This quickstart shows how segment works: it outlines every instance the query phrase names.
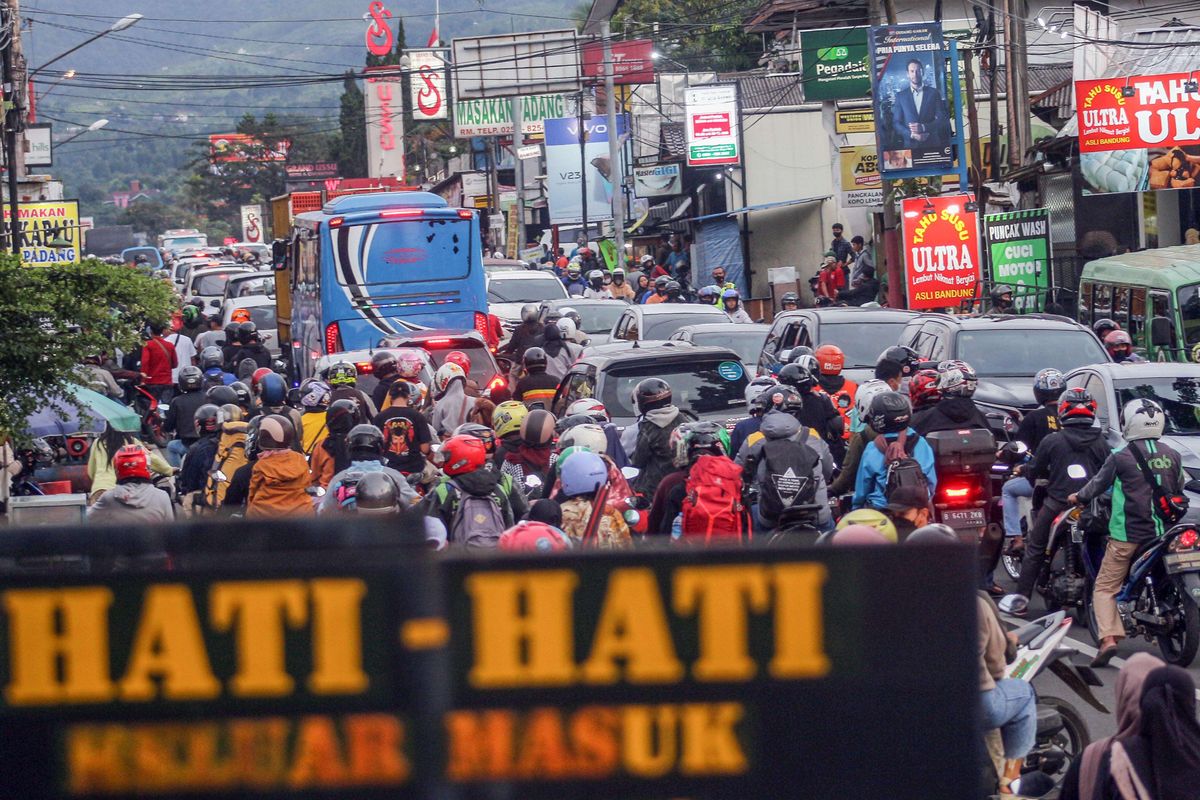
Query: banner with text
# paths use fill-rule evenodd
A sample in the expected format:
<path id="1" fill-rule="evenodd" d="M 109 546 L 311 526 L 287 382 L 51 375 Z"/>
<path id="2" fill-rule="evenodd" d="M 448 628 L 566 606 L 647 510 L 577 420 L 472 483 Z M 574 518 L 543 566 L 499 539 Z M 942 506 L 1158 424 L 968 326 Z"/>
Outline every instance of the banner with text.
<path id="1" fill-rule="evenodd" d="M 371 69 L 368 69 L 364 89 L 365 124 L 367 143 L 367 172 L 369 178 L 394 177 L 403 181 L 405 177 L 404 133 L 404 120 L 401 84 L 399 77 L 387 76 L 370 77 Z"/>
<path id="2" fill-rule="evenodd" d="M 1051 249 L 1049 208 L 1040 208 L 984 216 L 984 226 L 989 255 L 991 282 L 1014 286 L 1014 303 L 1020 311 L 1040 311 L 1044 306 L 1046 291 L 1049 287 Z"/>
<path id="3" fill-rule="evenodd" d="M 940 23 L 915 23 L 871 28 L 871 57 L 874 82 L 874 101 L 877 145 L 880 153 L 880 168 L 885 177 L 891 171 L 922 169 L 935 176 L 953 171 L 954 160 L 952 119 L 946 79 L 943 31 Z"/>
<path id="4" fill-rule="evenodd" d="M 242 235 L 242 241 L 249 243 L 261 243 L 263 239 L 263 210 L 261 205 L 257 204 L 241 205 L 240 212 Z"/>
<path id="5" fill-rule="evenodd" d="M 868 27 L 805 30 L 800 33 L 800 42 L 802 70 L 801 77 L 805 100 L 809 102 L 864 98 L 871 96 L 871 73 L 868 50 Z"/>
<path id="6" fill-rule="evenodd" d="M 546 181 L 545 186 L 549 204 L 551 224 L 580 223 L 584 217 L 584 194 L 586 194 L 586 217 L 589 223 L 612 220 L 613 183 L 609 152 L 609 129 L 606 117 L 594 117 L 583 120 L 585 135 L 584 153 L 581 162 L 579 130 L 579 120 L 574 117 L 545 120 Z M 622 114 L 618 119 L 618 136 L 623 136 L 626 129 L 626 118 Z M 586 191 L 580 184 L 582 174 Z"/>
<path id="7" fill-rule="evenodd" d="M 653 57 L 654 43 L 651 39 L 636 39 L 622 41 L 612 40 L 611 44 L 614 85 L 631 85 L 653 83 L 655 79 L 654 61 Z M 582 49 L 582 74 L 584 78 L 596 81 L 603 81 L 604 46 L 602 41 L 584 42 Z"/>
<path id="8" fill-rule="evenodd" d="M 1189 73 L 1170 74 L 1077 81 L 1075 87 L 1081 172 L 1084 179 L 1083 194 L 1129 193 L 1150 190 L 1174 190 L 1196 188 L 1200 174 L 1200 92 L 1187 90 L 1187 84 L 1196 79 Z"/>
<path id="9" fill-rule="evenodd" d="M 467 138 L 477 136 L 511 136 L 513 132 L 512 117 L 512 98 L 456 99 L 454 105 L 455 138 Z M 564 94 L 542 94 L 518 98 L 522 104 L 523 120 L 523 134 L 528 135 L 541 135 L 544 130 L 543 120 L 551 118 L 562 118 L 575 110 L 576 103 Z"/>
<path id="10" fill-rule="evenodd" d="M 22 263 L 31 266 L 48 266 L 79 263 L 81 259 L 81 235 L 78 200 L 73 200 L 23 202 L 19 204 L 17 229 Z M 9 204 L 4 204 L 3 215 L 4 231 L 7 239 L 11 217 Z"/>
<path id="11" fill-rule="evenodd" d="M 686 162 L 688 166 L 710 166 L 737 165 L 740 161 L 740 137 L 737 86 L 731 83 L 687 88 L 685 92 L 686 135 L 687 151 Z"/>
<path id="12" fill-rule="evenodd" d="M 444 60 L 440 52 L 427 50 L 406 51 L 410 61 L 410 95 L 412 99 L 412 113 L 415 121 L 442 119 L 447 118 L 446 77 L 446 69 Z"/>
<path id="13" fill-rule="evenodd" d="M 908 308 L 918 310 L 957 307 L 962 300 L 974 297 L 977 284 L 980 279 L 980 256 L 977 212 L 966 210 L 966 204 L 973 201 L 972 195 L 948 195 L 950 196 L 904 198 L 902 205 Z"/>
<path id="14" fill-rule="evenodd" d="M 873 145 L 844 147 L 839 149 L 841 204 L 842 208 L 871 208 L 882 207 L 883 203 L 882 179 L 878 170 L 878 152 Z"/>

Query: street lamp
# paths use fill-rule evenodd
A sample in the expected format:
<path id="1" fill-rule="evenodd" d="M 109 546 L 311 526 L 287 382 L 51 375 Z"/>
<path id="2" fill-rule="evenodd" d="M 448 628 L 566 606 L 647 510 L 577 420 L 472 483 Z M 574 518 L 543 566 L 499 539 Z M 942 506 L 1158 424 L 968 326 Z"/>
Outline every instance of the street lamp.
<path id="1" fill-rule="evenodd" d="M 43 99 L 58 85 L 65 80 L 69 80 L 75 77 L 77 73 L 75 69 L 70 69 L 59 78 L 52 83 L 50 85 L 41 95 L 41 99 Z"/>
<path id="2" fill-rule="evenodd" d="M 105 118 L 101 118 L 90 124 L 87 128 L 76 133 L 61 142 L 57 143 L 56 147 L 60 147 L 89 132 L 93 132 L 106 126 L 110 121 Z"/>
<path id="3" fill-rule="evenodd" d="M 109 28 L 94 35 L 79 44 L 56 56 L 32 71 L 29 76 L 29 80 L 33 79 L 37 74 L 56 62 L 96 40 L 109 34 L 124 31 L 144 18 L 141 13 L 133 13 L 112 24 Z"/>

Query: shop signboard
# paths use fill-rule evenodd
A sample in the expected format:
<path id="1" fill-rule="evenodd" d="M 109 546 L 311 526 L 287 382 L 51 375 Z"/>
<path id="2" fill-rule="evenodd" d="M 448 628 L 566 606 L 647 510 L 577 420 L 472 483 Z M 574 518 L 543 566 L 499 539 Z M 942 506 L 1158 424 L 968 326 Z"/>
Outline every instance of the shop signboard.
<path id="1" fill-rule="evenodd" d="M 905 198 L 902 203 L 905 267 L 908 309 L 921 310 L 957 307 L 961 301 L 975 296 L 980 276 L 980 251 L 977 212 L 967 210 L 967 204 L 973 201 L 972 195 L 947 195 L 949 196 Z"/>
<path id="2" fill-rule="evenodd" d="M 871 73 L 868 51 L 868 27 L 803 30 L 800 35 L 801 78 L 805 101 L 829 101 L 871 97 Z"/>
<path id="3" fill-rule="evenodd" d="M 989 253 L 990 277 L 993 284 L 1005 284 L 1014 287 L 1014 302 L 1020 311 L 1042 311 L 1049 283 L 1051 258 L 1050 217 L 1049 208 L 1038 208 L 984 216 L 984 230 Z"/>
<path id="4" fill-rule="evenodd" d="M 641 198 L 648 198 L 674 196 L 682 193 L 682 166 L 676 163 L 637 167 L 633 167 L 634 191 L 635 196 Z"/>
<path id="5" fill-rule="evenodd" d="M 878 208 L 883 206 L 883 195 L 882 180 L 878 170 L 878 153 L 873 145 L 844 147 L 839 149 L 841 204 L 842 208 Z"/>
<path id="6" fill-rule="evenodd" d="M 915 23 L 873 27 L 870 33 L 877 146 L 880 154 L 880 168 L 885 177 L 891 172 L 921 170 L 933 176 L 954 172 L 954 134 L 946 76 L 943 32 L 940 23 Z"/>
<path id="7" fill-rule="evenodd" d="M 686 120 L 685 129 L 687 154 L 686 161 L 688 166 L 714 166 L 737 165 L 740 161 L 740 123 L 736 84 L 728 83 L 692 87 L 685 89 L 685 108 Z"/>
<path id="8" fill-rule="evenodd" d="M 18 235 L 22 263 L 28 266 L 50 266 L 80 263 L 82 234 L 77 200 L 21 202 L 18 208 Z M 6 202 L 3 209 L 4 230 L 6 238 L 10 226 L 11 214 L 10 206 Z"/>
<path id="9" fill-rule="evenodd" d="M 412 102 L 412 113 L 415 121 L 445 119 L 447 115 L 446 78 L 446 70 L 444 58 L 438 51 L 427 50 L 406 51 L 410 61 L 410 94 Z"/>
<path id="10" fill-rule="evenodd" d="M 467 138 L 479 136 L 512 136 L 512 98 L 464 99 L 455 97 L 454 106 L 455 138 Z M 563 118 L 574 110 L 576 103 L 564 94 L 524 95 L 517 99 L 522 103 L 523 132 L 526 136 L 543 134 L 544 129 L 543 120 L 551 118 Z"/>
<path id="11" fill-rule="evenodd" d="M 873 109 L 841 109 L 835 111 L 835 132 L 839 134 L 866 133 L 875 133 L 875 122 Z"/>

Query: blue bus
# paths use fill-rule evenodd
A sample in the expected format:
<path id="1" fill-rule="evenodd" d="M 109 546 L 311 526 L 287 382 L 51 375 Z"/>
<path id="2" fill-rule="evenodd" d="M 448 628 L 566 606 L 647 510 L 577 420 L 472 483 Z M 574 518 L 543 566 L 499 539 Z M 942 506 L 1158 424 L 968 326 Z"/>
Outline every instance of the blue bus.
<path id="1" fill-rule="evenodd" d="M 292 344 L 293 365 L 299 378 L 308 377 L 316 360 L 324 354 L 375 347 L 385 335 L 425 329 L 487 330 L 487 305 L 479 222 L 474 211 L 449 207 L 444 199 L 428 192 L 385 192 L 342 196 L 327 202 L 321 210 L 296 215 L 287 266 L 290 272 L 291 306 L 281 317 Z"/>

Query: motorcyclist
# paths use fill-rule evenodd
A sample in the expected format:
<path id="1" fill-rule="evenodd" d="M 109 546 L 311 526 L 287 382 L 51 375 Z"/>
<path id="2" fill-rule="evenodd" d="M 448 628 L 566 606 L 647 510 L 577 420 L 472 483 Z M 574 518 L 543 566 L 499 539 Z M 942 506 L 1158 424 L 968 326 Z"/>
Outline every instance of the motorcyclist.
<path id="1" fill-rule="evenodd" d="M 366 421 L 362 416 L 358 404 L 352 400 L 344 398 L 331 403 L 326 413 L 325 435 L 318 439 L 311 452 L 311 471 L 314 485 L 326 487 L 334 475 L 348 467 L 350 462 L 345 440 L 346 434 L 356 425 Z"/>
<path id="2" fill-rule="evenodd" d="M 582 353 L 582 348 L 577 344 L 564 340 L 562 332 L 557 323 L 547 323 L 543 336 L 544 342 L 542 349 L 546 356 L 546 362 L 545 373 L 555 379 L 556 383 L 562 379 Z"/>
<path id="3" fill-rule="evenodd" d="M 208 328 L 208 319 L 197 306 L 187 303 L 181 310 L 181 326 L 179 332 L 194 341 L 197 336 Z"/>
<path id="4" fill-rule="evenodd" d="M 780 303 L 781 308 L 780 310 L 785 312 L 799 309 L 799 299 L 796 292 L 786 292 L 782 297 Z"/>
<path id="5" fill-rule="evenodd" d="M 180 371 L 177 387 L 177 393 L 170 403 L 164 416 L 163 430 L 175 436 L 167 445 L 168 460 L 176 467 L 180 465 L 187 450 L 199 437 L 195 429 L 194 417 L 196 410 L 206 402 L 206 396 L 202 389 L 204 376 L 199 367 L 193 366 L 185 366 Z"/>
<path id="6" fill-rule="evenodd" d="M 521 422 L 520 437 L 516 448 L 507 451 L 501 464 L 501 471 L 508 474 L 517 486 L 523 486 L 528 476 L 536 476 L 544 485 L 550 469 L 550 463 L 553 452 L 555 421 L 554 415 L 542 409 L 532 409 Z"/>
<path id="7" fill-rule="evenodd" d="M 686 420 L 672 401 L 673 397 L 671 386 L 661 378 L 654 377 L 641 380 L 634 389 L 634 398 L 639 417 L 635 425 L 629 427 L 634 430 L 634 441 L 631 449 L 626 442 L 626 448 L 630 453 L 630 463 L 641 471 L 632 483 L 633 489 L 644 496 L 652 496 L 660 481 L 672 469 L 674 453 L 670 443 L 671 432 Z"/>
<path id="8" fill-rule="evenodd" d="M 667 282 L 665 289 L 666 293 L 666 298 L 664 302 L 677 303 L 686 303 L 687 301 L 684 295 L 684 290 L 682 284 L 676 280 L 672 279 Z"/>
<path id="9" fill-rule="evenodd" d="M 599 269 L 592 269 L 587 274 L 587 285 L 583 293 L 583 297 L 589 299 L 613 299 L 613 294 L 604 284 L 605 272 Z"/>
<path id="10" fill-rule="evenodd" d="M 560 380 L 547 372 L 548 355 L 542 347 L 530 347 L 524 353 L 522 363 L 527 374 L 517 382 L 513 392 L 514 399 L 524 403 L 530 409 L 548 407 L 552 401 Z"/>
<path id="11" fill-rule="evenodd" d="M 330 387 L 330 402 L 348 398 L 359 406 L 359 419 L 366 420 L 372 419 L 376 413 L 377 403 L 357 386 L 358 376 L 357 367 L 349 361 L 339 361 L 330 366 L 325 380 Z M 380 365 L 384 366 L 385 378 L 380 380 L 380 387 L 386 382 L 389 386 L 394 377 L 395 357 L 390 353 L 379 351 L 374 356 L 388 356 L 380 359 Z"/>
<path id="12" fill-rule="evenodd" d="M 241 348 L 240 333 L 242 323 L 232 319 L 224 327 L 224 343 L 220 345 L 222 357 L 222 368 L 231 374 L 235 372 L 236 366 L 235 356 Z"/>
<path id="13" fill-rule="evenodd" d="M 124 393 L 121 387 L 117 383 L 112 373 L 102 366 L 103 358 L 100 353 L 85 355 L 81 371 L 86 381 L 85 385 L 90 389 L 115 400 L 123 400 Z"/>
<path id="14" fill-rule="evenodd" d="M 721 289 L 714 285 L 708 285 L 700 288 L 697 292 L 697 299 L 700 304 L 704 305 L 719 306 L 721 301 Z"/>
<path id="15" fill-rule="evenodd" d="M 711 422 L 687 422 L 677 427 L 672 435 L 673 451 L 672 471 L 666 474 L 655 490 L 649 512 L 647 532 L 651 535 L 671 536 L 676 518 L 681 512 L 686 493 L 686 484 L 692 467 L 701 455 L 728 456 L 719 437 L 716 424 Z"/>
<path id="16" fill-rule="evenodd" d="M 885 381 L 893 391 L 901 391 L 904 386 L 904 381 L 917 371 L 920 358 L 912 348 L 898 345 L 890 347 L 881 353 L 877 360 L 875 367 L 875 379 Z"/>
<path id="17" fill-rule="evenodd" d="M 435 432 L 440 436 L 449 436 L 453 430 L 467 421 L 479 399 L 466 395 L 466 373 L 457 364 L 446 362 L 439 367 L 434 377 L 434 387 L 435 404 L 430 420 Z"/>
<path id="18" fill-rule="evenodd" d="M 1130 562 L 1140 546 L 1163 535 L 1169 523 L 1162 501 L 1172 497 L 1176 510 L 1186 510 L 1186 496 L 1182 495 L 1186 478 L 1179 453 L 1161 441 L 1166 422 L 1165 410 L 1151 399 L 1134 399 L 1124 405 L 1122 432 L 1126 445 L 1111 453 L 1091 480 L 1067 500 L 1071 503 L 1088 503 L 1111 489 L 1113 496 L 1106 550 L 1094 587 L 1093 604 L 1100 642 L 1093 666 L 1104 666 L 1115 654 L 1125 631 L 1116 607 L 1116 597 L 1128 573 Z M 1156 493 L 1150 482 L 1151 477 L 1160 486 Z"/>
<path id="19" fill-rule="evenodd" d="M 314 513 L 312 501 L 307 492 L 311 477 L 305 457 L 293 448 L 295 432 L 288 418 L 277 415 L 267 415 L 259 422 L 258 443 L 260 452 L 252 470 L 246 512 L 247 517 L 265 517 L 274 518 L 291 515 L 310 515 Z"/>
<path id="20" fill-rule="evenodd" d="M 358 481 L 367 473 L 381 473 L 392 479 L 401 505 L 407 507 L 415 504 L 419 498 L 402 473 L 385 465 L 385 437 L 380 429 L 370 424 L 361 424 L 354 427 L 346 436 L 347 446 L 351 461 L 350 465 L 332 478 L 318 508 L 319 514 L 327 514 L 342 510 L 355 503 Z"/>
<path id="21" fill-rule="evenodd" d="M 990 307 L 987 313 L 996 314 L 1012 314 L 1015 310 L 1015 306 L 1013 297 L 1014 291 L 1012 287 L 1006 284 L 996 284 L 990 289 L 989 296 Z"/>
<path id="22" fill-rule="evenodd" d="M 119 525 L 142 524 L 166 524 L 174 521 L 174 507 L 168 494 L 154 486 L 151 482 L 148 452 L 141 445 L 132 444 L 121 447 L 115 454 L 111 462 L 116 476 L 116 485 L 102 493 L 85 514 L 91 523 Z"/>
<path id="23" fill-rule="evenodd" d="M 942 361 L 938 368 L 939 378 L 937 386 L 941 399 L 935 404 L 914 415 L 912 426 L 923 436 L 934 432 L 967 429 L 977 429 L 990 430 L 987 422 L 972 400 L 977 384 L 976 374 L 968 363 L 958 360 Z"/>
<path id="24" fill-rule="evenodd" d="M 830 447 L 835 458 L 840 462 L 845 453 L 843 434 L 843 419 L 828 395 L 818 391 L 818 362 L 814 356 L 804 356 L 799 361 L 784 366 L 777 377 L 780 384 L 793 388 L 800 397 L 801 408 L 793 410 L 800 424 L 814 430 Z"/>
<path id="25" fill-rule="evenodd" d="M 1034 377 L 1033 386 L 1034 396 L 1040 407 L 1024 415 L 1014 436 L 1015 441 L 1023 443 L 1031 454 L 1036 452 L 1040 444 L 1047 436 L 1060 430 L 1058 418 L 1058 401 L 1065 387 L 1065 378 L 1058 369 L 1048 368 L 1039 371 Z M 1022 535 L 1019 507 L 1019 498 L 1033 498 L 1033 485 L 1023 473 L 1025 468 L 1018 464 L 1013 471 L 1013 477 L 1006 481 L 1002 488 L 1002 503 L 1004 519 L 1005 535 L 1009 537 L 1018 537 Z"/>
<path id="26" fill-rule="evenodd" d="M 544 327 L 539 321 L 539 313 L 538 306 L 534 304 L 527 304 L 521 308 L 521 324 L 515 329 L 507 342 L 499 348 L 497 352 L 502 355 L 510 355 L 520 360 L 528 348 L 541 345 Z"/>
<path id="27" fill-rule="evenodd" d="M 508 453 L 516 450 L 520 444 L 520 431 L 522 422 L 528 414 L 528 408 L 520 401 L 513 400 L 500 403 L 494 410 L 492 420 L 497 439 L 493 461 L 494 465 L 498 468 L 503 462 Z"/>
<path id="28" fill-rule="evenodd" d="M 829 448 L 813 431 L 797 421 L 793 415 L 782 411 L 770 410 L 763 416 L 760 431 L 764 437 L 751 444 L 743 455 L 743 485 L 756 487 L 758 499 L 754 514 L 757 532 L 771 531 L 779 525 L 780 518 L 771 503 L 764 503 L 763 499 L 770 491 L 787 501 L 788 490 L 797 491 L 797 483 L 811 482 L 815 484 L 813 502 L 818 507 L 814 519 L 817 529 L 824 530 L 832 527 L 833 522 L 828 500 L 827 485 L 833 474 L 834 460 Z M 811 449 L 813 456 L 805 456 L 799 453 L 800 448 Z M 808 472 L 792 465 L 811 464 Z M 780 482 L 791 479 L 793 485 L 786 485 Z"/>
<path id="29" fill-rule="evenodd" d="M 936 405 L 941 398 L 941 394 L 938 385 L 940 376 L 937 370 L 928 368 L 919 370 L 911 377 L 908 388 L 910 400 L 913 406 L 914 414 L 918 414 L 926 409 Z"/>
<path id="30" fill-rule="evenodd" d="M 568 343 L 581 347 L 587 346 L 589 340 L 586 334 L 578 328 L 576 322 L 570 318 L 564 316 L 554 323 L 558 328 L 563 340 Z"/>
<path id="31" fill-rule="evenodd" d="M 1097 403 L 1087 391 L 1079 387 L 1064 391 L 1059 401 L 1057 418 L 1062 429 L 1046 437 L 1038 447 L 1025 472 L 1031 482 L 1047 478 L 1046 496 L 1029 532 L 1015 593 L 1004 598 L 1001 608 L 1019 616 L 1025 613 L 1045 560 L 1052 524 L 1055 517 L 1071 505 L 1071 497 L 1099 472 L 1109 453 L 1102 429 L 1093 425 L 1096 415 Z"/>
<path id="32" fill-rule="evenodd" d="M 1115 330 L 1120 330 L 1120 326 L 1113 320 L 1109 318 L 1101 318 L 1093 323 L 1092 329 L 1099 340 L 1103 343 L 1107 334 Z"/>
<path id="33" fill-rule="evenodd" d="M 911 407 L 907 397 L 896 392 L 883 392 L 874 397 L 870 405 L 869 424 L 879 433 L 875 440 L 864 447 L 857 475 L 852 505 L 855 509 L 869 507 L 879 510 L 886 509 L 888 502 L 886 494 L 890 464 L 906 456 L 915 459 L 924 475 L 928 492 L 932 497 L 938 484 L 932 447 L 909 425 L 912 416 Z"/>
<path id="34" fill-rule="evenodd" d="M 373 422 L 384 434 L 384 453 L 388 466 L 404 474 L 418 474 L 424 471 L 432 440 L 431 428 L 424 418 L 410 406 L 416 386 L 406 381 L 395 381 L 389 391 L 389 407 L 376 415 Z"/>
<path id="35" fill-rule="evenodd" d="M 608 287 L 614 299 L 624 300 L 627 302 L 633 302 L 635 295 L 635 290 L 627 280 L 626 271 L 619 267 L 612 270 L 612 284 Z"/>
<path id="36" fill-rule="evenodd" d="M 1103 340 L 1105 348 L 1114 362 L 1119 363 L 1133 363 L 1144 362 L 1143 358 L 1133 352 L 1133 345 L 1131 337 L 1125 331 L 1118 329 L 1107 333 Z"/>
<path id="37" fill-rule="evenodd" d="M 722 307 L 731 322 L 738 323 L 753 323 L 753 319 L 749 315 L 742 306 L 740 294 L 737 289 L 727 289 L 722 292 L 721 298 L 722 300 Z"/>
<path id="38" fill-rule="evenodd" d="M 317 442 L 326 434 L 326 415 L 330 400 L 330 389 L 325 382 L 315 378 L 308 378 L 299 386 L 301 410 L 302 451 L 310 457 Z"/>
<path id="39" fill-rule="evenodd" d="M 245 322 L 240 324 L 239 339 L 241 346 L 235 354 L 233 360 L 234 365 L 240 364 L 242 360 L 249 358 L 253 360 L 258 367 L 271 367 L 272 357 L 270 352 L 262 343 L 262 338 L 254 322 Z"/>
<path id="40" fill-rule="evenodd" d="M 202 350 L 200 356 L 200 367 L 204 376 L 203 388 L 207 389 L 216 386 L 229 385 L 236 381 L 236 376 L 224 369 L 224 358 L 220 348 L 210 345 Z"/>
<path id="41" fill-rule="evenodd" d="M 577 263 L 570 263 L 567 268 L 564 276 L 561 280 L 569 295 L 572 296 L 583 296 L 588 287 L 588 283 L 582 276 L 581 266 Z"/>
<path id="42" fill-rule="evenodd" d="M 849 439 L 850 433 L 850 419 L 853 408 L 857 384 L 843 376 L 845 357 L 843 351 L 835 345 L 825 344 L 818 347 L 814 353 L 818 366 L 817 378 L 820 390 L 829 396 L 835 408 L 843 418 L 843 438 Z"/>
<path id="43" fill-rule="evenodd" d="M 836 498 L 853 492 L 864 448 L 876 439 L 878 432 L 871 428 L 869 424 L 871 403 L 877 395 L 891 390 L 885 382 L 878 380 L 869 380 L 859 386 L 855 398 L 855 405 L 851 418 L 851 437 L 847 442 L 846 453 L 837 477 L 829 487 L 829 493 Z"/>
<path id="44" fill-rule="evenodd" d="M 442 445 L 437 455 L 444 476 L 426 495 L 421 505 L 422 511 L 428 516 L 438 520 L 450 535 L 452 544 L 467 544 L 456 537 L 455 531 L 459 507 L 468 497 L 493 499 L 508 528 L 524 517 L 528 509 L 523 493 L 514 487 L 506 490 L 500 471 L 489 467 L 485 445 L 479 438 L 465 434 L 451 436 Z M 458 535 L 462 535 L 467 528 L 460 521 Z"/>
<path id="45" fill-rule="evenodd" d="M 599 517 L 595 520 L 594 533 L 587 541 L 588 546 L 600 549 L 618 549 L 630 547 L 632 542 L 628 525 L 620 512 L 610 506 L 596 507 L 598 490 L 609 483 L 609 467 L 600 455 L 589 452 L 582 452 L 572 456 L 562 469 L 560 477 L 561 497 L 560 504 L 563 521 L 562 528 L 575 544 L 583 544 L 593 522 L 593 516 L 598 513 Z"/>
<path id="46" fill-rule="evenodd" d="M 285 380 L 279 375 L 273 372 L 262 377 L 258 383 L 256 392 L 260 414 L 278 414 L 288 417 L 297 432 L 297 441 L 302 442 L 304 438 L 303 429 L 303 418 L 301 412 L 287 404 L 287 386 Z"/>
<path id="47" fill-rule="evenodd" d="M 672 279 L 665 275 L 661 275 L 655 279 L 653 285 L 653 292 L 645 297 L 643 301 L 646 304 L 658 304 L 667 301 L 667 287 Z"/>
<path id="48" fill-rule="evenodd" d="M 194 422 L 198 438 L 188 449 L 183 459 L 177 483 L 177 491 L 183 502 L 184 512 L 193 512 L 209 506 L 204 491 L 218 449 L 221 419 L 219 406 L 206 402 L 195 411 Z"/>
<path id="49" fill-rule="evenodd" d="M 760 376 L 749 382 L 744 392 L 748 416 L 737 423 L 730 435 L 730 456 L 735 457 L 739 455 L 742 447 L 748 437 L 760 429 L 762 417 L 770 406 L 768 400 L 761 403 L 758 400 L 778 384 L 772 377 Z"/>
<path id="50" fill-rule="evenodd" d="M 341 366 L 340 383 L 335 384 L 332 378 L 332 368 L 327 380 L 331 388 L 331 400 L 336 400 L 343 396 L 358 400 L 362 404 L 364 412 L 369 408 L 371 412 L 363 417 L 369 419 L 383 406 L 391 384 L 400 377 L 400 360 L 392 351 L 380 350 L 373 354 L 371 360 L 371 372 L 378 382 L 369 398 L 371 402 L 369 406 L 361 401 L 366 394 L 357 389 L 357 368 L 350 364 L 355 373 L 353 381 L 349 381 L 349 370 Z M 339 393 L 337 388 L 354 386 L 354 395 L 344 389 Z M 350 362 L 338 362 L 345 365 Z"/>

